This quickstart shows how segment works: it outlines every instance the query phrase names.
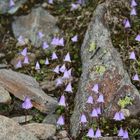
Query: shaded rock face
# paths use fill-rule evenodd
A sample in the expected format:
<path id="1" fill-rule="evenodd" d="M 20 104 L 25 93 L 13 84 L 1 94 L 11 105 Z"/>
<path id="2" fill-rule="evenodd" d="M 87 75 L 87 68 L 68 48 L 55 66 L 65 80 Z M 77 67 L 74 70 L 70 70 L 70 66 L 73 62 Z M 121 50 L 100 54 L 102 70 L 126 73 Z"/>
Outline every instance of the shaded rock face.
<path id="1" fill-rule="evenodd" d="M 43 39 L 43 41 L 47 41 L 49 43 L 53 35 L 59 31 L 58 27 L 56 25 L 57 20 L 45 10 L 43 8 L 39 7 L 40 8 L 36 8 L 32 9 L 31 13 L 27 15 L 18 17 L 15 17 L 15 20 L 12 24 L 12 26 L 13 32 L 16 38 L 17 38 L 21 35 L 26 38 L 30 39 L 33 45 L 37 46 L 41 45 L 42 41 L 40 41 L 37 35 L 40 30 L 44 35 Z"/>
<path id="2" fill-rule="evenodd" d="M 57 101 L 51 97 L 47 95 L 43 92 L 39 86 L 39 85 L 35 79 L 27 75 L 12 71 L 13 70 L 0 69 L 0 85 L 2 85 L 5 89 L 11 93 L 16 97 L 22 100 L 24 100 L 25 96 L 28 96 L 32 100 L 33 106 L 43 112 L 51 112 L 55 111 L 57 105 Z"/>
<path id="3" fill-rule="evenodd" d="M 95 11 L 91 22 L 86 33 L 83 44 L 82 45 L 81 51 L 82 65 L 82 73 L 77 94 L 76 95 L 75 102 L 75 106 L 73 114 L 71 118 L 71 130 L 72 136 L 76 137 L 78 135 L 80 124 L 79 122 L 81 113 L 85 113 L 88 119 L 93 108 L 99 107 L 99 103 L 98 105 L 97 100 L 99 94 L 93 93 L 92 88 L 95 84 L 99 84 L 99 92 L 103 94 L 104 96 L 105 103 L 103 105 L 103 110 L 102 114 L 106 117 L 113 118 L 115 112 L 120 110 L 120 108 L 118 104 L 119 99 L 127 97 L 131 98 L 133 103 L 126 106 L 125 108 L 129 110 L 130 114 L 131 115 L 135 115 L 140 112 L 140 96 L 136 88 L 133 86 L 127 73 L 124 69 L 123 66 L 119 53 L 117 52 L 113 46 L 111 41 L 110 32 L 107 27 L 107 23 L 105 22 L 106 12 L 106 4 L 103 3 L 98 5 Z M 92 95 L 94 99 L 94 103 L 92 107 L 86 104 L 87 99 L 89 95 Z M 90 49 L 91 43 L 95 43 L 96 45 L 96 49 Z"/>
<path id="4" fill-rule="evenodd" d="M 32 133 L 38 138 L 42 140 L 46 140 L 48 138 L 53 137 L 56 132 L 56 127 L 54 125 L 44 124 L 35 123 L 31 123 L 31 124 L 24 125 L 23 127 L 27 130 Z"/>
<path id="5" fill-rule="evenodd" d="M 22 5 L 23 4 L 28 0 L 13 0 L 15 4 L 15 6 L 11 8 L 9 6 L 9 0 L 0 0 L 0 12 L 1 14 L 5 14 L 9 13 L 10 14 L 14 14 Z"/>
<path id="6" fill-rule="evenodd" d="M 19 124 L 15 122 L 11 119 L 7 118 L 8 117 L 2 116 L 0 114 L 0 140 L 39 140 L 30 132 L 28 132 L 28 130 L 23 129 Z"/>

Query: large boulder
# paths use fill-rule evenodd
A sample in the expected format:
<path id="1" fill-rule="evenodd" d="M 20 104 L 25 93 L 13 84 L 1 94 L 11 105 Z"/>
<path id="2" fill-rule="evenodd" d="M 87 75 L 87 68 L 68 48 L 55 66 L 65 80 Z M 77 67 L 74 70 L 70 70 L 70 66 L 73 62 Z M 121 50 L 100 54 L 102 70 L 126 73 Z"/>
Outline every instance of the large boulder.
<path id="1" fill-rule="evenodd" d="M 14 17 L 15 21 L 12 24 L 13 33 L 17 39 L 21 34 L 24 38 L 27 38 L 31 40 L 32 44 L 36 46 L 40 46 L 42 42 L 43 41 L 47 41 L 49 43 L 53 35 L 59 32 L 59 30 L 57 26 L 56 25 L 57 20 L 53 16 L 49 14 L 49 12 L 40 7 L 38 8 L 33 8 L 31 12 L 27 15 L 20 16 L 18 17 Z M 37 37 L 39 31 L 43 33 L 44 35 L 43 39 L 41 40 Z"/>
<path id="2" fill-rule="evenodd" d="M 33 106 L 43 112 L 51 112 L 55 111 L 55 110 L 57 106 L 57 101 L 51 97 L 49 96 L 44 92 L 43 92 L 39 86 L 38 82 L 33 78 L 27 75 L 10 70 L 2 69 L 0 69 L 0 85 L 2 85 L 5 89 L 11 93 L 16 97 L 22 100 L 27 96 L 32 100 Z"/>
<path id="3" fill-rule="evenodd" d="M 23 128 L 17 123 L 13 121 L 13 120 L 1 115 L 0 116 L 0 140 L 38 140 L 32 133 L 27 130 L 26 130 Z"/>
<path id="4" fill-rule="evenodd" d="M 95 11 L 92 19 L 85 36 L 84 41 L 81 48 L 82 68 L 82 74 L 80 79 L 78 91 L 77 90 L 75 101 L 75 106 L 71 120 L 71 130 L 72 136 L 76 137 L 78 135 L 80 127 L 80 119 L 81 113 L 85 113 L 88 119 L 92 109 L 98 107 L 97 99 L 99 95 L 93 92 L 92 89 L 95 84 L 99 84 L 99 92 L 103 94 L 105 101 L 103 105 L 102 115 L 109 118 L 113 118 L 114 114 L 121 109 L 118 103 L 121 99 L 129 98 L 133 102 L 127 105 L 123 108 L 129 110 L 130 116 L 138 114 L 140 111 L 140 96 L 138 91 L 135 87 L 131 82 L 126 70 L 124 68 L 119 54 L 113 46 L 112 43 L 109 29 L 107 28 L 106 17 L 106 11 L 107 7 L 105 3 L 103 3 L 98 5 Z M 89 95 L 92 95 L 94 99 L 94 105 L 90 107 L 86 103 L 87 99 Z"/>

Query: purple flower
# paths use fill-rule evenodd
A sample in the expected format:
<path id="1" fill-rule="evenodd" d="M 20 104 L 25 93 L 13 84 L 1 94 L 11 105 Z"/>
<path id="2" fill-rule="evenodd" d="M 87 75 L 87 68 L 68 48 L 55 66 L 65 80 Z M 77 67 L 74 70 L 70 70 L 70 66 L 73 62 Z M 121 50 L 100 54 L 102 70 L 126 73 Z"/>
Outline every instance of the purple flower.
<path id="1" fill-rule="evenodd" d="M 121 137 L 124 135 L 124 130 L 122 128 L 122 126 L 118 132 L 118 136 Z"/>
<path id="2" fill-rule="evenodd" d="M 25 64 L 29 64 L 29 61 L 28 56 L 25 56 L 23 64 L 24 63 Z"/>
<path id="3" fill-rule="evenodd" d="M 133 16 L 137 15 L 136 9 L 133 7 L 131 10 L 130 15 Z"/>
<path id="4" fill-rule="evenodd" d="M 64 60 L 64 61 L 69 62 L 71 62 L 71 60 L 69 52 L 68 52 L 65 57 Z"/>
<path id="5" fill-rule="evenodd" d="M 29 97 L 25 97 L 24 102 L 22 104 L 22 108 L 25 109 L 29 109 L 33 107 L 33 106 Z"/>
<path id="6" fill-rule="evenodd" d="M 95 91 L 93 92 L 98 93 L 99 91 L 98 92 L 99 88 L 98 84 L 95 84 L 92 89 L 92 91 Z"/>
<path id="7" fill-rule="evenodd" d="M 119 112 L 116 112 L 113 119 L 117 121 L 121 121 L 120 115 Z"/>
<path id="8" fill-rule="evenodd" d="M 17 40 L 19 41 L 17 42 L 21 45 L 25 45 L 25 42 L 23 36 L 20 35 Z"/>
<path id="9" fill-rule="evenodd" d="M 48 0 L 49 5 L 50 4 L 53 4 L 53 0 Z"/>
<path id="10" fill-rule="evenodd" d="M 130 53 L 130 55 L 129 59 L 136 60 L 135 52 L 134 51 Z"/>
<path id="11" fill-rule="evenodd" d="M 97 100 L 97 102 L 102 103 L 104 103 L 104 96 L 101 94 L 100 94 Z"/>
<path id="12" fill-rule="evenodd" d="M 27 54 L 27 48 L 24 48 L 21 53 L 21 55 L 26 56 Z"/>
<path id="13" fill-rule="evenodd" d="M 63 84 L 63 79 L 61 78 L 57 78 L 55 82 L 56 82 L 56 86 L 59 86 Z"/>
<path id="14" fill-rule="evenodd" d="M 139 81 L 139 79 L 138 74 L 135 74 L 133 78 L 134 81 Z"/>
<path id="15" fill-rule="evenodd" d="M 11 7 L 15 6 L 15 4 L 13 0 L 10 0 L 9 2 L 9 6 L 11 9 Z"/>
<path id="16" fill-rule="evenodd" d="M 78 9 L 79 5 L 80 4 L 76 4 L 72 3 L 71 5 L 71 9 L 70 10 L 72 11 Z"/>
<path id="17" fill-rule="evenodd" d="M 140 42 L 140 34 L 138 34 L 135 39 L 135 40 Z"/>
<path id="18" fill-rule="evenodd" d="M 45 63 L 45 65 L 49 65 L 49 61 L 48 58 L 46 58 Z"/>
<path id="19" fill-rule="evenodd" d="M 61 125 L 64 125 L 64 117 L 62 115 L 58 118 L 57 125 L 63 126 Z"/>
<path id="20" fill-rule="evenodd" d="M 86 103 L 93 104 L 93 97 L 91 96 L 89 96 Z"/>
<path id="21" fill-rule="evenodd" d="M 64 46 L 64 39 L 62 37 L 59 41 L 59 46 Z"/>
<path id="22" fill-rule="evenodd" d="M 65 100 L 65 96 L 63 95 L 62 95 L 59 101 L 58 105 L 62 106 L 66 106 Z"/>
<path id="23" fill-rule="evenodd" d="M 22 67 L 22 65 L 21 60 L 19 60 L 15 67 L 17 69 Z"/>
<path id="24" fill-rule="evenodd" d="M 60 72 L 64 73 L 64 72 L 66 69 L 66 67 L 64 63 L 60 68 Z"/>
<path id="25" fill-rule="evenodd" d="M 132 0 L 131 3 L 131 7 L 133 7 L 137 6 L 137 4 L 135 0 Z"/>
<path id="26" fill-rule="evenodd" d="M 97 114 L 100 115 L 101 113 L 101 108 L 99 106 L 97 109 L 96 107 Z"/>
<path id="27" fill-rule="evenodd" d="M 123 135 L 123 139 L 129 139 L 128 132 L 129 131 L 125 130 Z"/>
<path id="28" fill-rule="evenodd" d="M 55 52 L 53 52 L 52 56 L 52 60 L 58 59 L 58 58 Z"/>
<path id="29" fill-rule="evenodd" d="M 70 78 L 69 74 L 67 70 L 65 70 L 63 75 L 62 79 L 69 79 Z"/>
<path id="30" fill-rule="evenodd" d="M 80 118 L 80 123 L 86 123 L 87 121 L 85 114 L 82 114 Z"/>
<path id="31" fill-rule="evenodd" d="M 45 36 L 44 35 L 40 30 L 38 33 L 38 38 L 41 39 Z"/>
<path id="32" fill-rule="evenodd" d="M 96 130 L 95 137 L 97 138 L 102 137 L 101 134 L 101 132 L 99 128 Z"/>
<path id="33" fill-rule="evenodd" d="M 125 26 L 125 28 L 130 28 L 131 27 L 130 23 L 128 19 L 126 19 Z"/>
<path id="34" fill-rule="evenodd" d="M 59 65 L 57 65 L 53 71 L 54 72 L 58 74 L 59 74 Z"/>
<path id="35" fill-rule="evenodd" d="M 51 42 L 51 46 L 52 45 L 56 46 L 59 45 L 59 38 L 58 37 L 54 37 Z"/>
<path id="36" fill-rule="evenodd" d="M 48 42 L 43 42 L 42 48 L 45 49 L 49 47 L 50 46 L 46 43 Z"/>
<path id="37" fill-rule="evenodd" d="M 98 114 L 96 109 L 93 109 L 91 115 L 91 117 L 98 117 Z"/>
<path id="38" fill-rule="evenodd" d="M 122 120 L 126 119 L 125 118 L 123 112 L 120 111 L 119 113 L 121 121 Z"/>
<path id="39" fill-rule="evenodd" d="M 74 92 L 72 90 L 71 82 L 66 86 L 65 91 L 70 93 Z"/>
<path id="40" fill-rule="evenodd" d="M 88 131 L 87 135 L 86 136 L 90 138 L 94 138 L 94 132 L 93 128 L 90 128 Z"/>
<path id="41" fill-rule="evenodd" d="M 36 63 L 35 70 L 40 70 L 40 65 L 38 61 Z"/>
<path id="42" fill-rule="evenodd" d="M 68 72 L 69 76 L 70 77 L 71 77 L 71 73 L 72 69 L 71 67 L 67 72 Z"/>
<path id="43" fill-rule="evenodd" d="M 75 36 L 71 38 L 72 42 L 77 42 L 78 40 L 78 36 L 76 34 Z"/>

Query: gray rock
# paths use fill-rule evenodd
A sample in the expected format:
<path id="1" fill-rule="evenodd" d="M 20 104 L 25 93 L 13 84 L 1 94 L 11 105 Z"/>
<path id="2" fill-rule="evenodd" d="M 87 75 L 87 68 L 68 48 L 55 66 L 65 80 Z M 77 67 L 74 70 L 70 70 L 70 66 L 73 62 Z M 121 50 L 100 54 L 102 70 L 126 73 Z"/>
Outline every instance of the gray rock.
<path id="1" fill-rule="evenodd" d="M 11 101 L 11 97 L 8 91 L 6 90 L 1 86 L 0 87 L 0 103 L 4 103 L 4 104 L 12 102 Z"/>
<path id="2" fill-rule="evenodd" d="M 8 117 L 2 116 L 0 114 L 0 140 L 38 140 L 32 133 L 27 130 L 23 129 L 19 124 L 15 122 L 11 119 L 7 118 Z"/>
<path id="3" fill-rule="evenodd" d="M 57 105 L 57 101 L 43 92 L 39 86 L 38 82 L 33 78 L 27 75 L 12 71 L 13 70 L 0 69 L 0 85 L 1 85 L 12 94 L 16 97 L 22 100 L 24 100 L 25 96 L 27 96 L 31 98 L 33 106 L 43 112 L 52 112 L 56 109 Z"/>
<path id="4" fill-rule="evenodd" d="M 48 114 L 45 118 L 42 123 L 51 124 L 56 125 L 57 119 L 58 119 L 58 115 L 54 114 Z"/>
<path id="5" fill-rule="evenodd" d="M 124 109 L 128 109 L 130 113 L 130 116 L 135 115 L 137 115 L 140 111 L 140 96 L 138 91 L 135 87 L 131 82 L 129 77 L 126 71 L 123 67 L 122 61 L 119 54 L 113 46 L 112 43 L 111 39 L 110 32 L 107 27 L 106 19 L 105 18 L 106 10 L 107 8 L 105 3 L 103 3 L 98 5 L 95 11 L 92 19 L 85 36 L 84 41 L 81 48 L 82 68 L 82 74 L 80 79 L 78 91 L 77 90 L 75 101 L 75 106 L 73 114 L 71 118 L 71 130 L 72 136 L 76 137 L 78 135 L 80 127 L 79 122 L 81 113 L 85 113 L 88 119 L 93 108 L 99 107 L 98 106 L 97 99 L 99 95 L 93 92 L 92 88 L 95 84 L 99 84 L 99 93 L 103 93 L 105 102 L 103 105 L 103 110 L 102 114 L 104 117 L 113 118 L 114 115 L 116 111 L 120 111 L 120 106 L 119 108 L 118 103 L 119 99 L 123 98 L 128 97 L 132 99 L 132 104 L 128 104 Z M 86 104 L 87 99 L 89 95 L 93 95 L 94 100 L 95 104 L 91 107 Z M 96 49 L 92 49 L 94 48 L 94 42 L 96 46 Z"/>
<path id="6" fill-rule="evenodd" d="M 15 2 L 15 6 L 11 8 L 9 6 L 9 0 L 0 0 L 0 12 L 1 14 L 5 14 L 9 13 L 10 14 L 14 14 L 22 5 L 23 4 L 28 0 L 12 0 Z"/>
<path id="7" fill-rule="evenodd" d="M 29 121 L 32 120 L 33 116 L 29 115 L 26 116 L 26 122 L 25 120 L 25 116 L 21 116 L 13 117 L 11 119 L 18 123 L 24 123 Z"/>
<path id="8" fill-rule="evenodd" d="M 42 140 L 46 140 L 47 138 L 52 137 L 55 135 L 56 131 L 56 127 L 54 125 L 44 124 L 35 123 L 31 123 L 31 124 L 24 125 L 23 127 L 27 130 L 31 132 L 38 138 Z"/>
<path id="9" fill-rule="evenodd" d="M 22 16 L 18 17 L 15 17 L 15 21 L 12 23 L 12 27 L 15 37 L 17 38 L 21 35 L 26 38 L 30 39 L 33 45 L 38 46 L 40 46 L 42 43 L 42 41 L 47 41 L 49 43 L 53 35 L 59 31 L 58 27 L 56 25 L 57 20 L 53 16 L 49 14 L 49 12 L 40 7 L 38 8 L 32 9 L 31 13 L 30 13 L 27 15 Z M 37 35 L 39 31 L 43 31 L 41 32 L 45 35 L 44 36 L 41 42 L 37 37 Z"/>
<path id="10" fill-rule="evenodd" d="M 5 56 L 5 54 L 4 53 L 0 53 L 0 58 L 6 57 Z"/>

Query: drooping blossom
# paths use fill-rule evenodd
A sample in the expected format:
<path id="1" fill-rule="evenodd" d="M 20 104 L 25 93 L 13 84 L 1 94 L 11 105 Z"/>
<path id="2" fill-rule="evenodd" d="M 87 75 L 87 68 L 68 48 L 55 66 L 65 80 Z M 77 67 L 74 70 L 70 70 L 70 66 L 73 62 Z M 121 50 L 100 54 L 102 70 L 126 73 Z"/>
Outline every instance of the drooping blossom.
<path id="1" fill-rule="evenodd" d="M 120 117 L 120 120 L 124 120 L 125 118 L 123 112 L 120 111 L 119 113 Z"/>
<path id="2" fill-rule="evenodd" d="M 40 30 L 38 33 L 38 38 L 41 39 L 45 36 L 44 35 Z"/>
<path id="3" fill-rule="evenodd" d="M 57 125 L 63 126 L 61 125 L 64 125 L 64 117 L 62 115 L 58 118 Z"/>
<path id="4" fill-rule="evenodd" d="M 132 0 L 131 3 L 131 7 L 133 7 L 137 6 L 137 4 L 135 0 Z"/>
<path id="5" fill-rule="evenodd" d="M 63 77 L 61 78 L 65 79 L 69 79 L 70 78 L 69 74 L 67 70 L 65 70 L 63 74 Z"/>
<path id="6" fill-rule="evenodd" d="M 53 72 L 57 73 L 58 75 L 59 73 L 59 67 L 61 66 L 57 65 L 54 69 Z"/>
<path id="7" fill-rule="evenodd" d="M 58 46 L 59 44 L 59 38 L 58 37 L 54 37 L 51 42 L 51 45 Z"/>
<path id="8" fill-rule="evenodd" d="M 125 28 L 130 28 L 131 27 L 130 23 L 128 19 L 126 19 L 125 26 Z"/>
<path id="9" fill-rule="evenodd" d="M 91 115 L 91 117 L 98 117 L 98 114 L 96 109 L 93 109 Z"/>
<path id="10" fill-rule="evenodd" d="M 72 93 L 73 91 L 72 92 L 72 87 L 71 82 L 69 82 L 65 89 L 66 92 Z"/>
<path id="11" fill-rule="evenodd" d="M 63 79 L 62 78 L 58 78 L 54 81 L 56 82 L 56 86 L 61 86 L 63 83 Z"/>
<path id="12" fill-rule="evenodd" d="M 136 16 L 137 14 L 136 9 L 133 7 L 131 10 L 130 15 L 132 16 Z"/>
<path id="13" fill-rule="evenodd" d="M 22 67 L 22 63 L 21 60 L 19 60 L 15 67 L 17 69 Z"/>
<path id="14" fill-rule="evenodd" d="M 40 65 L 38 61 L 36 63 L 35 70 L 40 70 Z"/>
<path id="15" fill-rule="evenodd" d="M 49 61 L 48 58 L 46 58 L 45 63 L 45 65 L 49 65 Z"/>
<path id="16" fill-rule="evenodd" d="M 25 42 L 23 36 L 20 35 L 17 40 L 19 41 L 17 42 L 21 45 L 25 45 Z"/>
<path id="17" fill-rule="evenodd" d="M 42 48 L 45 49 L 47 49 L 49 46 L 47 42 L 43 42 Z"/>
<path id="18" fill-rule="evenodd" d="M 97 100 L 98 103 L 104 103 L 104 98 L 103 94 L 100 94 Z"/>
<path id="19" fill-rule="evenodd" d="M 60 39 L 59 40 L 59 46 L 64 46 L 64 39 L 62 38 Z"/>
<path id="20" fill-rule="evenodd" d="M 78 40 L 78 36 L 76 34 L 75 36 L 71 38 L 72 42 L 77 42 Z"/>
<path id="21" fill-rule="evenodd" d="M 66 69 L 66 67 L 64 63 L 60 68 L 60 72 L 64 73 L 64 72 Z"/>
<path id="22" fill-rule="evenodd" d="M 26 56 L 27 54 L 27 47 L 25 48 L 21 51 L 21 55 Z"/>
<path id="23" fill-rule="evenodd" d="M 135 39 L 135 40 L 140 42 L 140 34 L 138 34 Z"/>
<path id="24" fill-rule="evenodd" d="M 71 6 L 71 10 L 70 8 L 71 11 L 75 10 L 79 8 L 79 4 L 72 3 Z"/>
<path id="25" fill-rule="evenodd" d="M 71 60 L 69 52 L 68 52 L 65 57 L 64 60 L 64 61 L 69 62 L 71 62 Z"/>
<path id="26" fill-rule="evenodd" d="M 123 137 L 124 133 L 124 130 L 121 128 L 123 127 L 121 127 L 118 132 L 118 136 L 121 137 Z"/>
<path id="27" fill-rule="evenodd" d="M 10 8 L 14 6 L 15 6 L 15 4 L 14 0 L 10 0 L 9 2 L 9 6 Z"/>
<path id="28" fill-rule="evenodd" d="M 93 97 L 91 96 L 89 96 L 86 103 L 91 104 L 93 104 Z"/>
<path id="29" fill-rule="evenodd" d="M 52 55 L 52 60 L 58 59 L 58 58 L 55 52 L 53 52 Z"/>
<path id="30" fill-rule="evenodd" d="M 48 0 L 49 5 L 50 4 L 53 4 L 53 0 Z"/>
<path id="31" fill-rule="evenodd" d="M 100 129 L 98 128 L 95 133 L 95 137 L 97 138 L 102 137 Z"/>
<path id="32" fill-rule="evenodd" d="M 27 110 L 32 108 L 33 106 L 31 101 L 29 97 L 25 97 L 24 102 L 22 104 L 22 108 Z"/>
<path id="33" fill-rule="evenodd" d="M 113 119 L 117 121 L 120 121 L 125 119 L 123 112 L 119 111 L 121 112 L 116 112 Z"/>
<path id="34" fill-rule="evenodd" d="M 71 76 L 72 69 L 71 67 L 68 71 L 69 77 L 69 79 L 72 75 Z"/>
<path id="35" fill-rule="evenodd" d="M 24 58 L 24 62 L 22 63 L 26 64 L 29 64 L 29 60 L 28 56 L 25 56 Z"/>
<path id="36" fill-rule="evenodd" d="M 80 123 L 87 123 L 87 120 L 85 114 L 82 114 L 80 117 Z"/>
<path id="37" fill-rule="evenodd" d="M 138 74 L 135 74 L 133 78 L 131 78 L 135 81 L 139 81 L 139 78 Z"/>
<path id="38" fill-rule="evenodd" d="M 128 131 L 126 130 L 124 130 L 123 139 L 129 139 Z"/>
<path id="39" fill-rule="evenodd" d="M 90 128 L 88 131 L 87 135 L 86 136 L 90 138 L 94 138 L 94 132 L 93 128 Z"/>
<path id="40" fill-rule="evenodd" d="M 63 94 L 60 98 L 58 105 L 62 106 L 66 106 L 65 100 L 65 96 Z"/>
<path id="41" fill-rule="evenodd" d="M 96 107 L 97 114 L 100 115 L 101 113 L 101 108 L 99 106 L 97 109 Z"/>
<path id="42" fill-rule="evenodd" d="M 99 91 L 98 92 L 99 88 L 98 84 L 95 84 L 92 89 L 92 91 L 95 91 L 93 92 L 98 93 Z"/>
<path id="43" fill-rule="evenodd" d="M 136 60 L 135 52 L 134 51 L 130 53 L 129 59 L 134 60 Z"/>

